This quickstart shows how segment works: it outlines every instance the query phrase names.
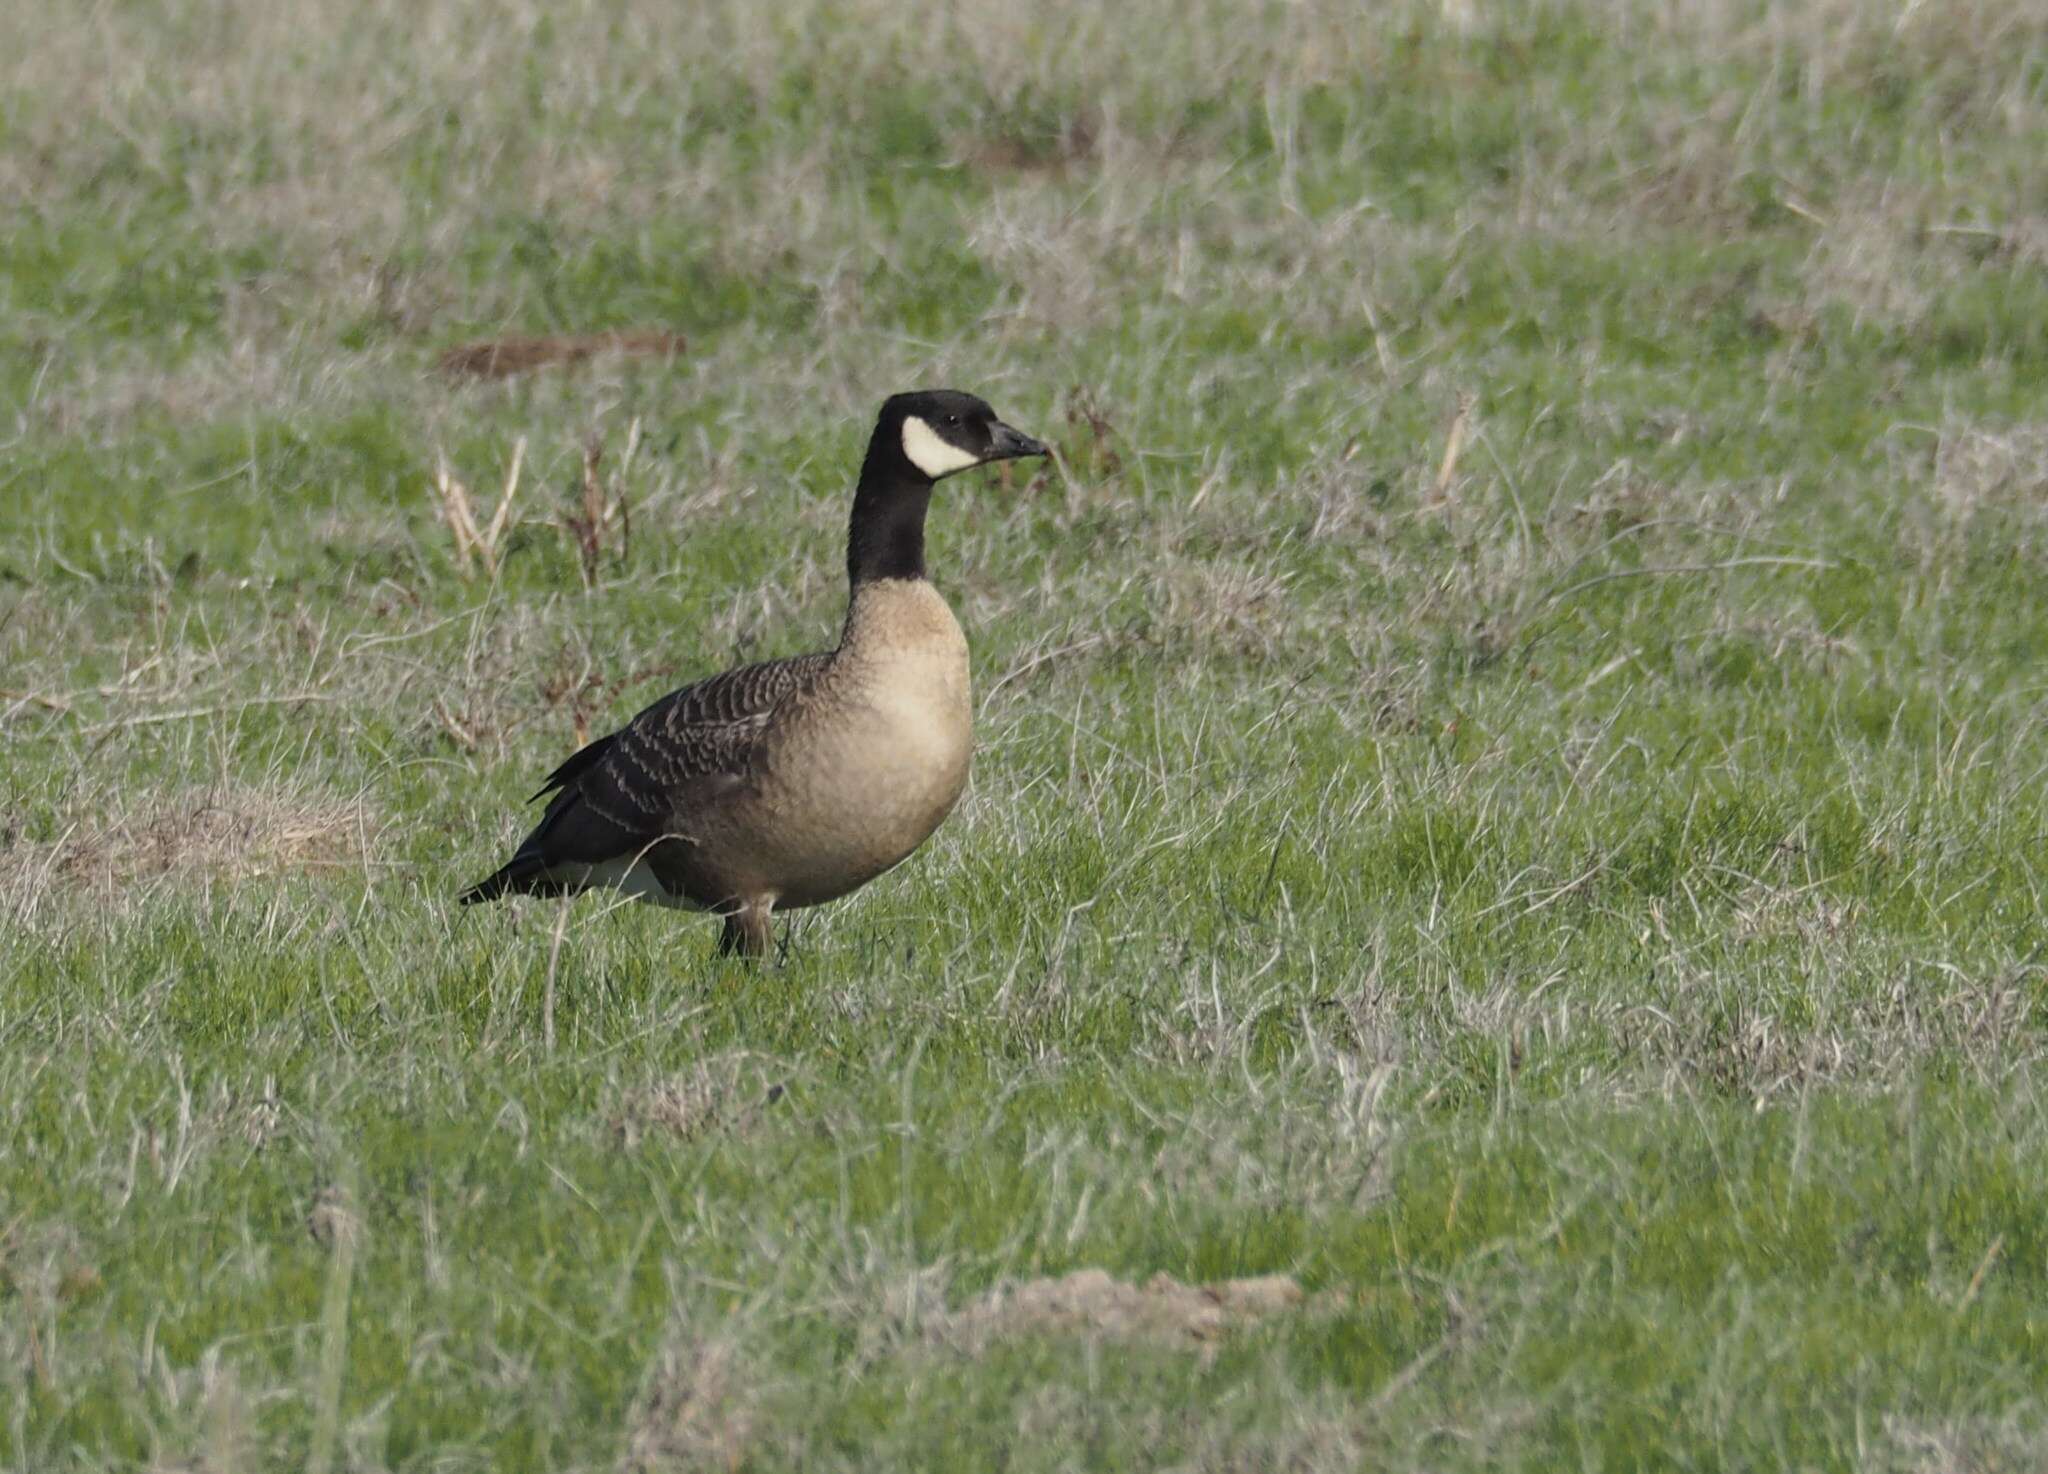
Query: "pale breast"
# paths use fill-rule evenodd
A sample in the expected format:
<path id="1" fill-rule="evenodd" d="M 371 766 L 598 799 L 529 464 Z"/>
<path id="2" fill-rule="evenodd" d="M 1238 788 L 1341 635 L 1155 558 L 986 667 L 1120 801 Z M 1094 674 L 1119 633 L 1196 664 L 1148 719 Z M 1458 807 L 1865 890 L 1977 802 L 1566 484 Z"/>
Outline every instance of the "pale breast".
<path id="1" fill-rule="evenodd" d="M 850 612 L 846 637 L 826 679 L 766 746 L 749 802 L 763 882 L 785 907 L 815 904 L 850 891 L 903 860 L 924 841 L 955 806 L 968 776 L 972 733 L 967 647 L 956 621 L 929 583 L 905 581 L 901 587 L 863 588 Z"/>

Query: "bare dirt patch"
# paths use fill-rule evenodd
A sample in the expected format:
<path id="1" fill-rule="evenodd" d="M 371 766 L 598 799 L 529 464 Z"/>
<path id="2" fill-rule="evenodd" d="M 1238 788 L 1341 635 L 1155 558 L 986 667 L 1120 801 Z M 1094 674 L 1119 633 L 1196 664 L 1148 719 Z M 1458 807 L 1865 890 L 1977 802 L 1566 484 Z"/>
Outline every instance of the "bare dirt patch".
<path id="1" fill-rule="evenodd" d="M 1099 119 L 1085 114 L 1063 122 L 1057 131 L 1034 134 L 1003 134 L 970 140 L 960 152 L 971 167 L 990 174 L 1023 173 L 1065 174 L 1070 168 L 1087 164 L 1097 156 L 1101 124 Z"/>

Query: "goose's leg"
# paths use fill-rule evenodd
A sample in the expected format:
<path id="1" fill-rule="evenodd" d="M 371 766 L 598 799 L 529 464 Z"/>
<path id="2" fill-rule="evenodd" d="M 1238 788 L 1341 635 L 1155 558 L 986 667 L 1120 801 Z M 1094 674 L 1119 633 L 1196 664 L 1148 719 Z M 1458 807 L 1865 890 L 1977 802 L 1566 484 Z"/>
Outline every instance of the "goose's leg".
<path id="1" fill-rule="evenodd" d="M 718 950 L 720 956 L 738 955 L 751 959 L 763 958 L 770 950 L 772 939 L 770 920 L 773 901 L 757 901 L 744 904 L 740 909 L 725 914 Z"/>

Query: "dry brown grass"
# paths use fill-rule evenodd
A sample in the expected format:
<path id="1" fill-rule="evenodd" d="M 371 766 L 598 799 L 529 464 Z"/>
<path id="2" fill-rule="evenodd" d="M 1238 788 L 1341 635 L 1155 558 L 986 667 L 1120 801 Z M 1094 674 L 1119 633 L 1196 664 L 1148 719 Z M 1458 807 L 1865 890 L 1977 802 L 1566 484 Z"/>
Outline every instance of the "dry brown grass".
<path id="1" fill-rule="evenodd" d="M 1033 1334 L 1146 1339 L 1177 1345 L 1205 1344 L 1259 1320 L 1301 1307 L 1304 1291 L 1290 1276 L 1271 1275 L 1190 1285 L 1162 1272 L 1136 1284 L 1120 1280 L 1100 1268 L 1086 1268 L 1057 1277 L 1032 1279 L 1002 1286 L 955 1312 L 926 1321 L 927 1332 L 949 1344 L 970 1351 L 982 1350 L 992 1341 Z"/>
<path id="2" fill-rule="evenodd" d="M 664 1474 L 669 1471 L 730 1471 L 739 1468 L 762 1427 L 762 1382 L 733 1339 L 695 1336 L 685 1327 L 672 1334 L 659 1356 L 628 1422 L 622 1467 L 629 1474 Z"/>
<path id="3" fill-rule="evenodd" d="M 1944 239 L 1927 236 L 1940 206 L 1917 192 L 1888 187 L 1867 198 L 1852 196 L 1838 200 L 1824 215 L 1811 215 L 1817 228 L 1813 246 L 1801 270 L 1804 306 L 1811 312 L 1834 306 L 1846 310 L 1854 322 L 1874 321 L 1913 330 L 1923 326 L 1945 292 L 1953 291 L 1973 273 L 1963 252 Z"/>
<path id="4" fill-rule="evenodd" d="M 782 1100 L 788 1089 L 787 1068 L 748 1050 L 725 1051 L 696 1062 L 685 1073 L 648 1085 L 623 1090 L 607 1119 L 607 1132 L 623 1149 L 632 1150 L 651 1137 L 687 1141 L 709 1132 L 744 1132 L 766 1109 Z"/>
<path id="5" fill-rule="evenodd" d="M 1935 1422 L 1903 1416 L 1887 1418 L 1883 1426 L 1891 1446 L 1880 1451 L 1874 1467 L 1900 1474 L 2018 1474 L 2048 1466 L 2048 1436 L 2044 1436 L 2037 1417 L 2013 1414 L 2000 1418 L 1959 1419 Z"/>
<path id="6" fill-rule="evenodd" d="M 1257 656 L 1271 654 L 1291 623 L 1280 614 L 1288 599 L 1288 576 L 1257 565 L 1219 560 L 1178 559 L 1164 567 L 1157 627 L 1171 649 Z"/>
<path id="7" fill-rule="evenodd" d="M 0 893 L 23 920 L 54 893 L 75 892 L 103 901 L 129 901 L 169 884 L 238 884 L 285 874 L 352 869 L 369 865 L 383 823 L 362 798 L 227 786 L 152 798 L 115 817 L 79 815 L 59 838 L 45 843 L 15 843 L 0 850 Z"/>
<path id="8" fill-rule="evenodd" d="M 1937 432 L 1932 486 L 1939 503 L 1958 516 L 2002 508 L 2039 515 L 2048 514 L 2048 424 L 2025 424 L 1989 429 L 1962 425 Z"/>

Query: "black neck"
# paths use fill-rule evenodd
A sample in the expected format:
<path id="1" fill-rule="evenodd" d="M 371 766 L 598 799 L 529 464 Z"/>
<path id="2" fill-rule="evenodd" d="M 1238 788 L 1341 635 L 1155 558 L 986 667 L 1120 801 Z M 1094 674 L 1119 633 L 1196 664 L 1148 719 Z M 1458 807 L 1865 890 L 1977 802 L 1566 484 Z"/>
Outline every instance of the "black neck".
<path id="1" fill-rule="evenodd" d="M 933 487 L 932 481 L 910 465 L 893 439 L 878 432 L 868 451 L 855 496 L 849 528 L 848 571 L 851 586 L 882 579 L 924 579 L 924 527 Z"/>

